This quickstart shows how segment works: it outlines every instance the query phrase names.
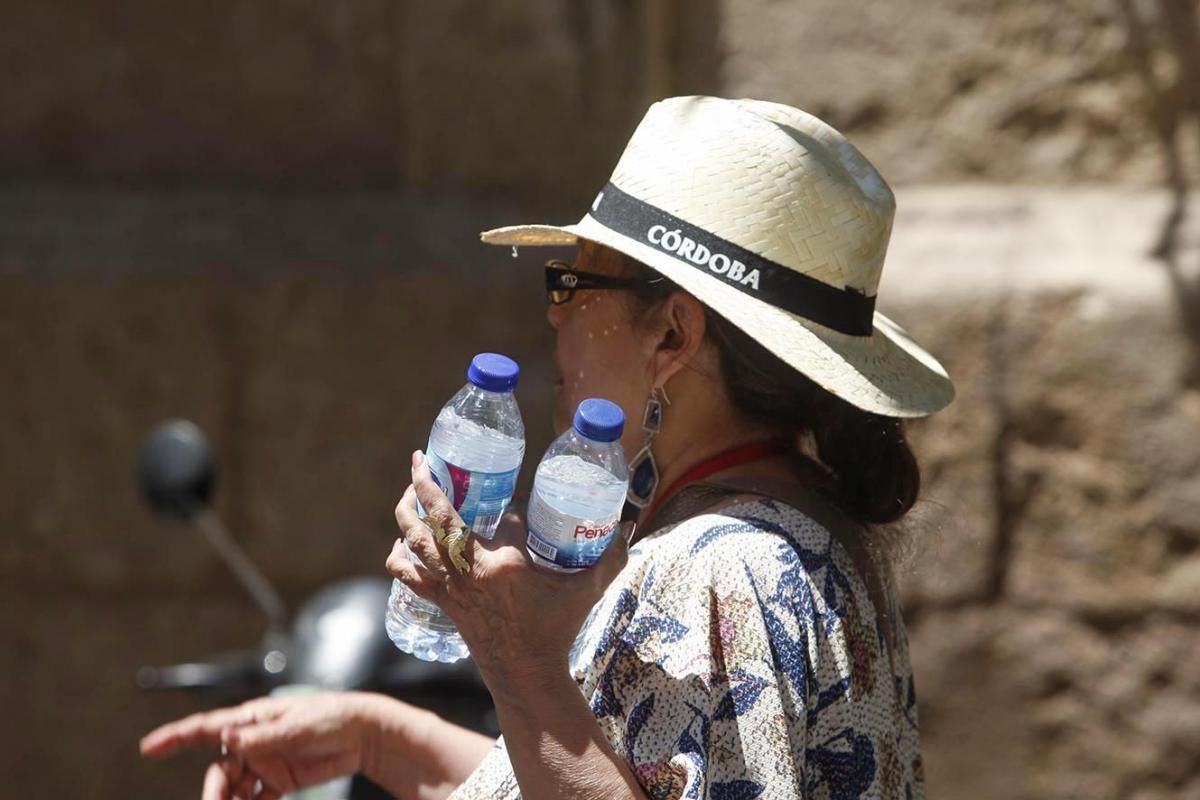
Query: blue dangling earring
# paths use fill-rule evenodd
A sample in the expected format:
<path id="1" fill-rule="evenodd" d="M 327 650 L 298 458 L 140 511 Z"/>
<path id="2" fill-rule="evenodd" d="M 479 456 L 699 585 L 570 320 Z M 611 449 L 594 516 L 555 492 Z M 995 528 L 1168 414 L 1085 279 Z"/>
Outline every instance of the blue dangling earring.
<path id="1" fill-rule="evenodd" d="M 670 401 L 664 389 L 654 387 L 646 403 L 642 426 L 646 436 L 644 445 L 629 465 L 630 481 L 627 496 L 628 502 L 640 509 L 649 505 L 653 499 L 659 480 L 659 471 L 651 449 L 653 441 L 661 429 L 663 402 L 658 398 L 661 390 L 663 400 L 669 405 Z"/>

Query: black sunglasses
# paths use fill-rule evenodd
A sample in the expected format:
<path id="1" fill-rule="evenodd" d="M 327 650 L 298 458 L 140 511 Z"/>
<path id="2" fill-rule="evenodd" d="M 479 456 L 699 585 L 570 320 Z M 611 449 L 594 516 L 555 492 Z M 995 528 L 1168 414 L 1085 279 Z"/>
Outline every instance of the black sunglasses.
<path id="1" fill-rule="evenodd" d="M 629 289 L 658 282 L 658 280 L 648 281 L 636 278 L 621 278 L 594 273 L 577 271 L 568 261 L 552 260 L 545 264 L 545 282 L 549 302 L 554 305 L 560 305 L 570 302 L 577 290 L 610 290 Z"/>

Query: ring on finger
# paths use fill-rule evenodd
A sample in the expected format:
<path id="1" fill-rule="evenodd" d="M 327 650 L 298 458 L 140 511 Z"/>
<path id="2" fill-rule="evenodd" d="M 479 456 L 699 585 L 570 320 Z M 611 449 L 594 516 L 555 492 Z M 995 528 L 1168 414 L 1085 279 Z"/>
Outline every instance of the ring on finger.
<path id="1" fill-rule="evenodd" d="M 466 525 L 453 526 L 443 522 L 433 515 L 426 515 L 420 519 L 433 533 L 436 541 L 445 547 L 452 563 L 459 572 L 465 574 L 469 572 L 470 568 L 464 554 L 468 545 L 472 530 Z"/>
<path id="2" fill-rule="evenodd" d="M 239 770 L 244 768 L 245 762 L 241 756 L 230 751 L 226 743 L 222 742 L 220 746 L 220 755 L 223 760 L 230 763 L 236 764 Z"/>

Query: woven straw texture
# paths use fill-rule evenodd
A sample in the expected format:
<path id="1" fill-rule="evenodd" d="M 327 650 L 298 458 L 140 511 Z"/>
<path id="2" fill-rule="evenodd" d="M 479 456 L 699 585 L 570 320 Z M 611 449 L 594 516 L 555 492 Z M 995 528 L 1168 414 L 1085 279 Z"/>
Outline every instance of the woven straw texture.
<path id="1" fill-rule="evenodd" d="M 632 137 L 610 181 L 626 193 L 765 258 L 837 288 L 851 288 L 872 296 L 878 287 L 895 209 L 892 191 L 866 159 L 833 128 L 803 111 L 763 101 L 691 97 L 667 99 L 653 105 Z M 954 388 L 942 367 L 895 323 L 876 313 L 872 336 L 846 335 L 772 306 L 638 239 L 612 230 L 588 215 L 574 226 L 529 225 L 497 229 L 481 235 L 486 243 L 529 246 L 571 244 L 580 236 L 621 251 L 667 276 L 816 383 L 859 408 L 888 416 L 913 417 L 930 414 L 951 402 Z"/>

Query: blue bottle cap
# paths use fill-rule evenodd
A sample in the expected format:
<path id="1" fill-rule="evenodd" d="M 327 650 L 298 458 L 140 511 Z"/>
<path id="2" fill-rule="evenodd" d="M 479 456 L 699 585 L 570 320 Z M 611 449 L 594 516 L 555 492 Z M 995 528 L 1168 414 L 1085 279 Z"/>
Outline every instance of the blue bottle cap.
<path id="1" fill-rule="evenodd" d="M 512 390 L 516 387 L 520 372 L 519 367 L 515 361 L 503 355 L 492 353 L 480 353 L 473 358 L 467 372 L 467 380 L 481 389 L 494 392 L 507 392 Z"/>
<path id="2" fill-rule="evenodd" d="M 608 400 L 597 398 L 589 398 L 581 402 L 574 416 L 573 427 L 581 435 L 594 441 L 603 442 L 617 441 L 622 435 L 624 424 L 624 414 L 619 406 Z"/>

